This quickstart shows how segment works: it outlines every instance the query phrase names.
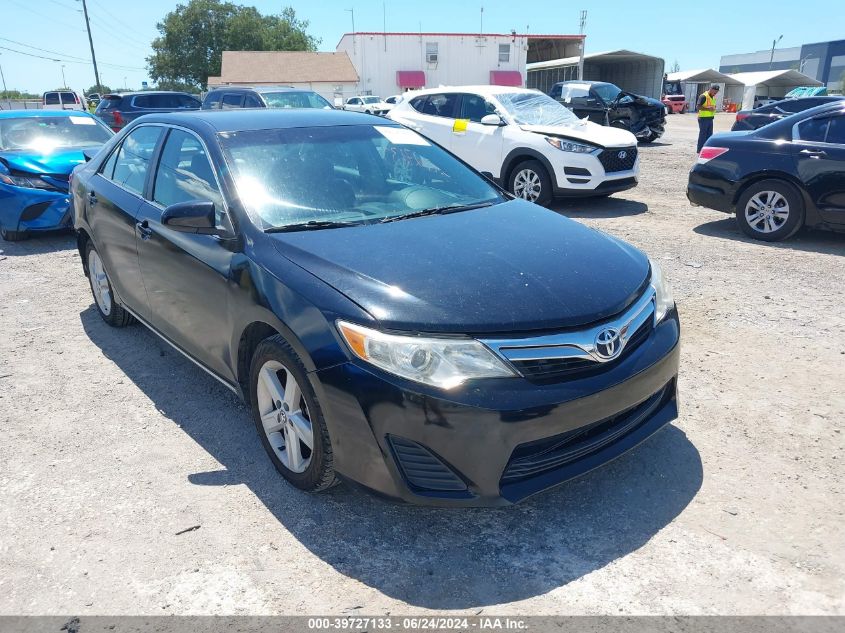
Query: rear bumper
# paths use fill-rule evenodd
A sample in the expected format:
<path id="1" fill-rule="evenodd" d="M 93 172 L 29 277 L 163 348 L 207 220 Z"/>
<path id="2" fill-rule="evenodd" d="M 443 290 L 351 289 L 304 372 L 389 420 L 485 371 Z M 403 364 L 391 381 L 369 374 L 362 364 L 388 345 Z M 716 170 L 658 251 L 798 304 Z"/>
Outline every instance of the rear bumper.
<path id="1" fill-rule="evenodd" d="M 736 188 L 735 184 L 721 179 L 717 179 L 707 174 L 697 171 L 694 167 L 689 176 L 687 191 L 687 197 L 691 204 L 705 207 L 730 214 L 734 213 L 734 206 L 733 202 Z"/>
<path id="2" fill-rule="evenodd" d="M 335 466 L 341 476 L 387 497 L 417 504 L 448 506 L 486 506 L 509 505 L 601 466 L 631 449 L 677 417 L 676 381 L 679 358 L 679 322 L 674 311 L 631 356 L 601 375 L 540 386 L 521 378 L 476 381 L 449 393 L 425 388 L 351 362 L 317 372 L 314 377 L 333 443 Z M 546 462 L 549 443 L 555 447 L 564 442 L 569 455 Z"/>
<path id="3" fill-rule="evenodd" d="M 71 227 L 73 222 L 70 194 L 57 191 L 49 191 L 16 187 L 0 184 L 0 224 L 7 230 L 24 232 L 53 230 Z"/>

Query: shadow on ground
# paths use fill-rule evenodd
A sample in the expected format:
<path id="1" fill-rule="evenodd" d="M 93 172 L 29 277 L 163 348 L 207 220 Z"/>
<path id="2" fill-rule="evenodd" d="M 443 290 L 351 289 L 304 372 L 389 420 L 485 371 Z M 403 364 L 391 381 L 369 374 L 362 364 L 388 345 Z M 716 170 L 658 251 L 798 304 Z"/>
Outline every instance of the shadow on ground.
<path id="1" fill-rule="evenodd" d="M 740 230 L 732 216 L 724 219 L 709 222 L 695 227 L 694 231 L 701 235 L 744 242 L 766 248 L 784 249 L 845 256 L 845 234 L 827 231 L 803 229 L 797 234 L 786 241 L 770 243 L 750 238 Z"/>
<path id="2" fill-rule="evenodd" d="M 76 241 L 74 236 L 70 231 L 43 232 L 18 242 L 10 242 L 0 239 L 0 257 L 13 257 L 28 256 L 76 249 Z"/>
<path id="3" fill-rule="evenodd" d="M 286 529 L 308 549 L 338 571 L 396 600 L 431 609 L 468 609 L 521 600 L 552 591 L 642 547 L 688 505 L 702 484 L 701 456 L 680 429 L 671 425 L 614 463 L 515 507 L 499 509 L 434 509 L 390 504 L 342 485 L 316 497 L 291 489 L 273 469 L 263 450 L 246 407 L 221 386 L 140 325 L 116 331 L 105 325 L 92 305 L 79 315 L 87 335 L 155 404 L 160 411 L 224 466 L 220 471 L 191 473 L 188 481 L 201 486 L 246 485 Z"/>
<path id="4" fill-rule="evenodd" d="M 549 208 L 570 218 L 609 218 L 638 215 L 647 212 L 648 206 L 644 203 L 619 197 L 611 196 L 602 198 L 568 199 L 555 200 Z"/>

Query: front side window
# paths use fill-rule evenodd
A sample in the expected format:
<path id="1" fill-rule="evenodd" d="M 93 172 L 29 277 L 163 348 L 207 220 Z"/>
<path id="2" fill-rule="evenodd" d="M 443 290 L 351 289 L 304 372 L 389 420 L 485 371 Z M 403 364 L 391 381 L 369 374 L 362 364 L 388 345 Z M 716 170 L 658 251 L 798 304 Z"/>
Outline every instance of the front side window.
<path id="1" fill-rule="evenodd" d="M 208 108 L 213 109 L 219 108 L 220 101 L 222 93 L 218 92 L 210 92 L 206 97 L 204 105 Z"/>
<path id="2" fill-rule="evenodd" d="M 622 92 L 621 89 L 613 84 L 603 83 L 593 84 L 593 90 L 600 99 L 606 103 L 611 103 L 617 100 Z"/>
<path id="3" fill-rule="evenodd" d="M 494 204 L 503 200 L 495 188 L 452 156 L 413 131 L 396 126 L 349 126 L 256 130 L 220 134 L 221 144 L 236 183 L 239 195 L 252 221 L 261 229 L 277 228 L 314 222 L 328 221 L 358 224 L 374 223 L 423 209 L 481 204 Z"/>
<path id="4" fill-rule="evenodd" d="M 150 162 L 157 143 L 162 132 L 162 128 L 157 126 L 143 126 L 137 128 L 126 136 L 117 153 L 113 171 L 112 180 L 123 187 L 140 195 L 143 193 Z"/>
<path id="5" fill-rule="evenodd" d="M 380 102 L 381 98 L 377 96 L 368 96 L 363 98 L 363 102 L 366 104 L 376 104 Z"/>
<path id="6" fill-rule="evenodd" d="M 153 201 L 165 207 L 178 203 L 198 200 L 214 202 L 218 226 L 222 226 L 222 219 L 224 212 L 223 199 L 216 182 L 212 166 L 203 146 L 196 136 L 178 129 L 173 129 L 168 136 L 161 153 L 161 157 L 157 169 L 153 191 Z"/>
<path id="7" fill-rule="evenodd" d="M 258 97 L 249 93 L 244 96 L 244 108 L 258 108 L 263 107 L 263 104 Z"/>
<path id="8" fill-rule="evenodd" d="M 240 108 L 242 104 L 243 100 L 242 95 L 235 93 L 230 93 L 223 96 L 221 103 L 221 109 L 227 109 Z"/>
<path id="9" fill-rule="evenodd" d="M 423 107 L 422 112 L 427 115 L 450 118 L 455 118 L 455 112 L 458 99 L 458 94 L 439 94 L 429 95 Z"/>
<path id="10" fill-rule="evenodd" d="M 490 114 L 495 114 L 495 106 L 487 101 L 482 96 L 474 94 L 463 94 L 462 98 L 460 118 L 469 120 L 475 122 L 480 122 L 483 117 Z"/>
<path id="11" fill-rule="evenodd" d="M 499 48 L 498 57 L 500 63 L 506 63 L 510 61 L 510 51 L 511 47 L 510 44 L 499 44 Z"/>
<path id="12" fill-rule="evenodd" d="M 97 119 L 80 113 L 76 116 L 4 118 L 0 120 L 0 150 L 28 150 L 46 154 L 61 148 L 80 147 L 89 147 L 103 144 L 114 134 Z"/>
<path id="13" fill-rule="evenodd" d="M 325 99 L 316 93 L 302 91 L 304 92 L 285 92 L 263 93 L 263 97 L 267 103 L 268 107 L 275 108 L 309 108 L 322 109 L 331 108 L 331 104 Z"/>
<path id="14" fill-rule="evenodd" d="M 536 91 L 525 91 L 523 92 L 511 92 L 495 95 L 502 107 L 510 116 L 516 124 L 525 125 L 575 125 L 581 123 L 577 116 L 559 102 L 546 95 Z"/>

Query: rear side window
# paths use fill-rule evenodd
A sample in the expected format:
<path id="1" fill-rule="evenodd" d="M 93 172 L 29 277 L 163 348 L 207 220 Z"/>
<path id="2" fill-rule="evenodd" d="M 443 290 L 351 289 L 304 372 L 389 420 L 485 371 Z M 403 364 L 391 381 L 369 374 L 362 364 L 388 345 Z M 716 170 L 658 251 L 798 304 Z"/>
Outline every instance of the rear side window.
<path id="1" fill-rule="evenodd" d="M 110 95 L 101 99 L 96 111 L 101 112 L 105 110 L 114 109 L 118 108 L 121 105 L 122 99 L 120 96 L 114 95 Z"/>
<path id="2" fill-rule="evenodd" d="M 424 96 L 416 97 L 409 102 L 409 105 L 414 109 L 420 112 L 424 111 L 426 100 L 427 102 L 428 96 L 426 95 Z"/>
<path id="3" fill-rule="evenodd" d="M 58 94 L 60 94 L 61 100 L 63 104 L 77 104 L 80 102 L 74 92 L 62 92 Z"/>
<path id="4" fill-rule="evenodd" d="M 809 142 L 825 142 L 825 139 L 830 118 L 818 118 L 803 121 L 797 125 L 797 139 Z"/>
<path id="5" fill-rule="evenodd" d="M 560 98 L 562 95 L 562 86 L 560 85 L 554 85 L 551 90 L 550 95 L 552 98 Z"/>
<path id="6" fill-rule="evenodd" d="M 112 178 L 114 182 L 142 196 L 151 158 L 159 138 L 162 132 L 162 128 L 157 126 L 144 126 L 135 129 L 126 137 L 117 153 Z"/>
<path id="7" fill-rule="evenodd" d="M 830 121 L 827 134 L 826 142 L 829 143 L 845 145 L 845 116 L 840 115 L 832 118 Z"/>
<path id="8" fill-rule="evenodd" d="M 457 94 L 436 94 L 429 96 L 422 113 L 434 116 L 450 118 L 455 118 L 455 113 L 458 96 Z"/>
<path id="9" fill-rule="evenodd" d="M 56 92 L 51 92 L 44 95 L 44 101 L 45 105 L 60 105 L 59 94 Z"/>
<path id="10" fill-rule="evenodd" d="M 186 109 L 197 109 L 201 107 L 201 102 L 196 98 L 189 95 L 175 95 L 177 104 L 179 104 L 175 107 Z"/>
<path id="11" fill-rule="evenodd" d="M 208 157 L 200 141 L 193 135 L 177 129 L 172 129 L 162 151 L 154 186 L 154 201 L 166 207 L 173 204 L 195 200 L 206 200 L 214 203 L 219 225 L 223 211 L 223 201 L 215 180 L 213 170 Z"/>
<path id="12" fill-rule="evenodd" d="M 250 94 L 246 94 L 244 98 L 244 108 L 257 108 L 265 106 L 255 95 Z"/>
<path id="13" fill-rule="evenodd" d="M 222 109 L 229 109 L 238 108 L 242 107 L 243 98 L 241 94 L 233 93 L 225 94 L 222 99 L 221 106 Z"/>
<path id="14" fill-rule="evenodd" d="M 203 107 L 213 109 L 217 109 L 220 105 L 220 100 L 223 93 L 216 91 L 211 91 L 206 97 L 203 103 Z"/>

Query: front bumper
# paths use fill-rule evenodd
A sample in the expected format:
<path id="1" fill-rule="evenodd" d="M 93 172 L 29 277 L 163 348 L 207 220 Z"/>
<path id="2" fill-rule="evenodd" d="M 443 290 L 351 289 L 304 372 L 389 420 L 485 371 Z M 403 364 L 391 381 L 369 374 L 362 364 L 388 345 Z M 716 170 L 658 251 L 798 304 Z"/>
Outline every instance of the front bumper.
<path id="1" fill-rule="evenodd" d="M 566 153 L 560 152 L 564 155 L 554 164 L 555 176 L 555 197 L 587 197 L 608 194 L 626 190 L 637 186 L 639 173 L 640 160 L 638 155 L 631 169 L 612 171 L 607 171 L 596 153 L 584 154 Z M 602 151 L 608 152 L 629 151 L 633 148 L 607 148 Z"/>
<path id="2" fill-rule="evenodd" d="M 417 504 L 448 506 L 495 506 L 515 503 L 613 460 L 642 441 L 677 417 L 676 380 L 678 371 L 680 326 L 674 310 L 631 355 L 599 375 L 541 386 L 522 378 L 475 381 L 445 393 L 393 377 L 353 361 L 317 372 L 316 386 L 332 439 L 335 467 L 341 476 L 387 497 Z M 543 461 L 560 438 L 581 437 L 571 446 L 569 460 L 553 459 L 546 468 Z"/>
<path id="3" fill-rule="evenodd" d="M 0 184 L 0 225 L 7 230 L 21 232 L 55 230 L 71 227 L 73 221 L 72 207 L 69 193 L 36 189 L 32 189 Z"/>

